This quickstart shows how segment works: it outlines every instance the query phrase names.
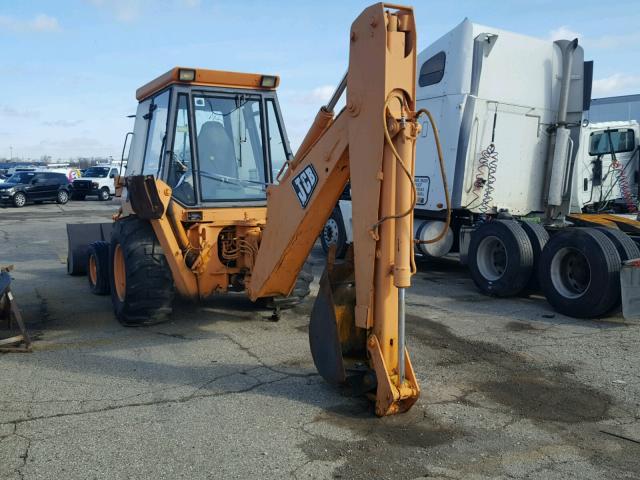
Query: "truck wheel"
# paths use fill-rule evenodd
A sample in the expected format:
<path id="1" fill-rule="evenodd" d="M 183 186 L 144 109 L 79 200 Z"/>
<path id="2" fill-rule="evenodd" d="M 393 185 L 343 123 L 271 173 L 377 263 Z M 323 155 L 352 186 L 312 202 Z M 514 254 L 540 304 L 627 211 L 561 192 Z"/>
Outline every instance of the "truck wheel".
<path id="1" fill-rule="evenodd" d="M 67 203 L 69 199 L 69 195 L 67 191 L 65 190 L 60 190 L 57 195 L 56 202 L 63 205 Z"/>
<path id="2" fill-rule="evenodd" d="M 13 199 L 13 203 L 15 207 L 19 208 L 23 207 L 26 203 L 26 197 L 24 193 L 22 192 L 18 192 L 14 194 Z"/>
<path id="3" fill-rule="evenodd" d="M 97 295 L 106 295 L 110 293 L 109 266 L 109 242 L 103 241 L 97 241 L 90 244 L 88 248 L 87 275 L 89 285 L 91 292 Z"/>
<path id="4" fill-rule="evenodd" d="M 522 221 L 520 224 L 530 241 L 533 251 L 533 268 L 531 276 L 526 288 L 531 291 L 538 291 L 540 288 L 540 282 L 537 274 L 539 261 L 542 252 L 550 237 L 548 233 L 543 226 L 537 223 Z"/>
<path id="5" fill-rule="evenodd" d="M 71 196 L 71 200 L 77 201 L 81 201 L 85 200 L 85 195 L 83 194 L 76 193 L 72 193 Z"/>
<path id="6" fill-rule="evenodd" d="M 108 201 L 110 198 L 110 192 L 108 188 L 107 187 L 103 187 L 99 192 L 98 195 L 98 199 L 101 201 Z"/>
<path id="7" fill-rule="evenodd" d="M 175 293 L 172 275 L 161 247 L 150 224 L 135 217 L 128 217 L 114 223 L 111 239 L 109 256 L 111 291 L 111 297 L 117 319 L 125 326 L 142 326 L 163 322 L 172 311 L 172 304 Z"/>
<path id="8" fill-rule="evenodd" d="M 472 234 L 469 250 L 468 263 L 472 279 L 478 288 L 485 294 L 501 297 L 506 297 L 515 295 L 522 291 L 529 281 L 532 274 L 534 259 L 533 249 L 530 241 L 522 227 L 514 220 L 495 220 L 480 225 Z"/>
<path id="9" fill-rule="evenodd" d="M 336 258 L 344 258 L 347 248 L 347 244 L 346 231 L 344 225 L 344 220 L 339 207 L 335 207 L 330 217 L 327 221 L 324 227 L 320 237 L 322 247 L 326 254 L 332 244 L 336 244 Z"/>
<path id="10" fill-rule="evenodd" d="M 539 275 L 543 292 L 555 310 L 565 315 L 578 318 L 591 318 L 600 316 L 611 310 L 620 301 L 620 257 L 612 241 L 603 233 L 594 228 L 586 228 L 568 227 L 553 236 L 543 250 L 539 266 Z"/>
<path id="11" fill-rule="evenodd" d="M 627 235 L 623 232 L 617 229 L 602 227 L 596 227 L 596 230 L 600 231 L 606 235 L 612 242 L 616 248 L 622 262 L 632 259 L 640 258 L 640 249 L 634 241 Z"/>

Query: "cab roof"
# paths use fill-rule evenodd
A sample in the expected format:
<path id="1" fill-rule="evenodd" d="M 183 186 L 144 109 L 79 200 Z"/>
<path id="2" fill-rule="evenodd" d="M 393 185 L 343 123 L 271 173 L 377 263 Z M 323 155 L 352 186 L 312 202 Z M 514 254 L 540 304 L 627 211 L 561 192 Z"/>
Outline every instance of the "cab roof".
<path id="1" fill-rule="evenodd" d="M 182 67 L 175 67 L 167 72 L 137 89 L 136 94 L 137 101 L 141 101 L 167 86 L 174 84 L 178 84 L 202 86 L 213 86 L 250 89 L 275 90 L 279 83 L 279 77 L 274 75 L 267 75 L 192 68 Z"/>

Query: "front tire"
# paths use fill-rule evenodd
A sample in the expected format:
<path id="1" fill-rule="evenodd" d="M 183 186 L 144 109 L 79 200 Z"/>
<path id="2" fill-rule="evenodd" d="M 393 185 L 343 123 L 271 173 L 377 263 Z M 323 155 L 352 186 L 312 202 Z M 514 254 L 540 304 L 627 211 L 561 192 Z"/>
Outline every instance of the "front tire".
<path id="1" fill-rule="evenodd" d="M 22 192 L 17 192 L 13 197 L 13 203 L 16 208 L 19 208 L 23 207 L 26 203 L 26 195 Z"/>
<path id="2" fill-rule="evenodd" d="M 99 191 L 98 195 L 98 199 L 101 201 L 108 201 L 110 198 L 110 192 L 108 188 L 106 187 L 104 187 Z"/>
<path id="3" fill-rule="evenodd" d="M 88 281 L 91 292 L 96 295 L 107 295 L 110 291 L 109 264 L 109 242 L 103 241 L 97 241 L 90 244 L 88 250 L 87 273 Z"/>
<path id="4" fill-rule="evenodd" d="M 136 217 L 129 217 L 115 222 L 112 232 L 109 255 L 111 296 L 115 314 L 120 323 L 126 326 L 144 326 L 159 323 L 166 320 L 171 311 L 175 292 L 172 275 L 163 251 L 149 222 L 141 220 Z"/>

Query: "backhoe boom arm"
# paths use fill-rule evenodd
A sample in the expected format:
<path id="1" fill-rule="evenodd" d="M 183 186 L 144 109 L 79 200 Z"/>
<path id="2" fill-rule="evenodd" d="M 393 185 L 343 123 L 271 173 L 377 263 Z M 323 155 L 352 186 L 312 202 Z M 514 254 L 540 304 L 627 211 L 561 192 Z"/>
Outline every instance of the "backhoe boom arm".
<path id="1" fill-rule="evenodd" d="M 322 108 L 296 156 L 282 176 L 279 184 L 268 188 L 267 220 L 247 288 L 251 299 L 290 293 L 300 270 L 347 183 L 351 182 L 354 241 L 352 282 L 355 297 L 347 310 L 336 305 L 325 312 L 337 326 L 320 327 L 319 331 L 338 332 L 336 339 L 346 356 L 346 346 L 364 338 L 361 346 L 371 370 L 375 371 L 376 413 L 382 415 L 408 410 L 418 397 L 419 389 L 404 344 L 403 304 L 398 301 L 410 283 L 412 271 L 412 204 L 415 200 L 415 186 L 412 179 L 415 151 L 415 139 L 419 129 L 415 116 L 416 37 L 413 11 L 409 8 L 379 3 L 367 8 L 353 23 L 350 35 L 349 67 L 346 78 L 346 106 L 335 119 L 330 108 Z M 327 375 L 335 380 L 345 380 L 344 367 L 340 358 L 336 376 Z M 312 347 L 312 352 L 321 373 L 318 357 L 325 355 Z M 331 288 L 325 274 L 321 289 Z"/>

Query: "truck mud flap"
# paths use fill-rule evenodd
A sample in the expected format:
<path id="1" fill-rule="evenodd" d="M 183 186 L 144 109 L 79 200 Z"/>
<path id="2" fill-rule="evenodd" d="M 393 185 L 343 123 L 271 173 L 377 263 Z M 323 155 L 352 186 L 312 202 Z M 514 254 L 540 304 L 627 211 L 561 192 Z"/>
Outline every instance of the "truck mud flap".
<path id="1" fill-rule="evenodd" d="M 95 241 L 110 241 L 113 222 L 108 223 L 76 224 L 67 224 L 68 247 L 67 264 L 67 273 L 70 275 L 85 275 L 87 272 L 88 248 L 91 243 Z"/>

